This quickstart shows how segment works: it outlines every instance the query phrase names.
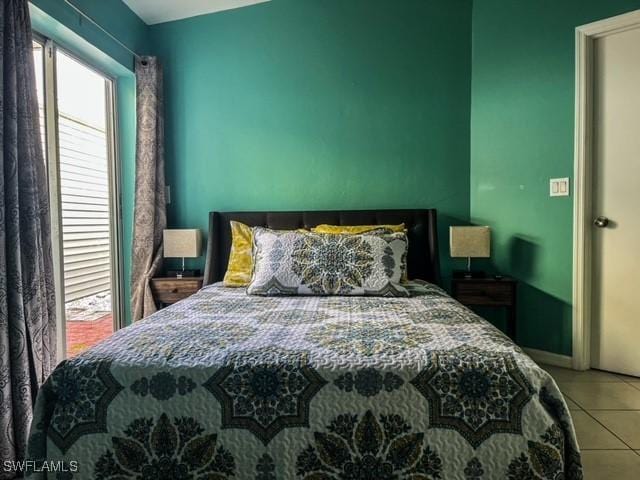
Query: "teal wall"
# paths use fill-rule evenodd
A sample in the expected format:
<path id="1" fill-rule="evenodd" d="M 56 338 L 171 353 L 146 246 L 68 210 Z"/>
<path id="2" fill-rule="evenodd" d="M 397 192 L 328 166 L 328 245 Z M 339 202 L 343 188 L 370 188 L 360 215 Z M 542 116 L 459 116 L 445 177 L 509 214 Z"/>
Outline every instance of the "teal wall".
<path id="1" fill-rule="evenodd" d="M 136 115 L 136 86 L 135 77 L 119 77 L 117 84 L 118 133 L 119 137 L 121 186 L 122 230 L 123 277 L 122 281 L 124 320 L 125 326 L 131 323 L 131 259 L 133 231 L 133 220 L 135 188 Z"/>
<path id="2" fill-rule="evenodd" d="M 473 9 L 472 100 L 471 129 L 471 218 L 474 223 L 491 225 L 493 229 L 493 262 L 496 269 L 521 279 L 518 342 L 529 347 L 570 355 L 572 331 L 571 303 L 572 291 L 572 197 L 549 198 L 549 177 L 573 177 L 575 43 L 575 27 L 597 20 L 640 8 L 640 0 L 539 0 L 533 1 L 475 0 Z"/>
<path id="3" fill-rule="evenodd" d="M 119 157 L 121 169 L 122 203 L 123 217 L 122 221 L 124 282 L 123 288 L 124 298 L 125 323 L 130 323 L 130 281 L 135 169 L 135 131 L 136 127 L 135 98 L 135 77 L 133 73 L 134 60 L 132 55 L 125 49 L 106 35 L 91 23 L 81 17 L 62 0 L 32 0 L 30 11 L 33 28 L 115 79 L 117 107 L 117 119 L 119 138 Z M 120 0 L 73 0 L 75 4 L 132 50 L 142 54 L 148 51 L 147 43 L 149 38 L 148 26 L 143 22 Z"/>
<path id="4" fill-rule="evenodd" d="M 446 245 L 448 223 L 469 220 L 469 173 L 471 0 L 349 0 L 275 0 L 254 6 L 152 26 L 152 46 L 165 68 L 167 180 L 171 186 L 172 202 L 168 209 L 170 226 L 207 228 L 207 213 L 212 210 L 342 209 L 436 207 L 442 218 L 440 235 Z M 449 269 L 449 260 L 443 248 L 444 271 Z"/>
<path id="5" fill-rule="evenodd" d="M 116 62 L 132 71 L 134 63 L 132 55 L 125 49 L 89 21 L 81 16 L 63 0 L 30 0 L 31 4 L 51 18 L 49 29 L 62 32 L 68 29 L 88 44 L 75 41 L 74 50 L 79 50 L 83 53 L 93 48 L 94 53 L 85 53 L 86 56 L 103 55 L 103 60 L 97 60 L 103 67 L 102 62 Z M 71 0 L 73 4 L 98 23 L 130 49 L 138 53 L 145 53 L 148 49 L 148 26 L 120 0 Z M 112 64 L 107 69 L 117 68 Z M 34 13 L 32 8 L 32 21 Z"/>
<path id="6" fill-rule="evenodd" d="M 563 354 L 571 354 L 572 198 L 548 198 L 548 178 L 573 175 L 574 29 L 579 25 L 640 8 L 640 0 L 474 0 L 442 0 L 322 0 L 276 0 L 255 6 L 147 27 L 121 1 L 75 0 L 79 5 L 132 49 L 159 55 L 165 67 L 167 178 L 173 192 L 168 218 L 171 226 L 207 228 L 207 211 L 214 210 L 436 207 L 439 211 L 442 259 L 445 273 L 453 267 L 447 253 L 447 225 L 469 221 L 493 226 L 493 258 L 483 266 L 521 279 L 518 341 L 526 346 Z M 58 0 L 32 0 L 49 17 L 48 28 L 64 42 L 118 77 L 123 195 L 126 293 L 129 281 L 135 145 L 134 85 L 131 55 Z"/>

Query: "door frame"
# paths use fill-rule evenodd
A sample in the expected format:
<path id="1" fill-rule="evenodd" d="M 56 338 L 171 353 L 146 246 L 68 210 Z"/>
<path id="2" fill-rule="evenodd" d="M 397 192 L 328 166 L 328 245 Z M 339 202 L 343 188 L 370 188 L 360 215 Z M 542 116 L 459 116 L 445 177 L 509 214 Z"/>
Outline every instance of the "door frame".
<path id="1" fill-rule="evenodd" d="M 113 325 L 114 332 L 123 327 L 125 315 L 124 308 L 124 279 L 123 275 L 124 269 L 123 261 L 124 257 L 122 223 L 122 202 L 121 167 L 118 143 L 119 136 L 117 106 L 118 94 L 116 78 L 103 74 L 107 80 L 106 85 L 107 93 L 106 97 L 107 130 L 110 191 L 111 189 L 110 202 L 111 262 L 111 285 Z"/>
<path id="2" fill-rule="evenodd" d="M 110 250 L 111 258 L 111 293 L 113 328 L 114 332 L 124 325 L 124 283 L 122 279 L 124 253 L 122 235 L 122 196 L 121 173 L 118 138 L 117 106 L 118 102 L 117 79 L 89 62 L 80 55 L 32 29 L 33 39 L 43 45 L 45 122 L 48 178 L 52 237 L 52 252 L 56 285 L 56 311 L 57 337 L 56 346 L 58 362 L 67 358 L 65 294 L 64 289 L 64 267 L 62 240 L 62 211 L 60 185 L 57 92 L 56 51 L 60 51 L 105 79 L 105 102 L 107 146 L 109 197 Z"/>
<path id="3" fill-rule="evenodd" d="M 67 358 L 66 339 L 66 322 L 63 248 L 61 242 L 55 239 L 62 238 L 63 230 L 60 200 L 61 196 L 59 160 L 59 144 L 58 125 L 56 69 L 55 55 L 56 47 L 52 40 L 44 37 L 34 35 L 38 40 L 43 42 L 44 48 L 43 80 L 44 84 L 44 123 L 46 147 L 46 155 L 50 208 L 51 242 L 53 266 L 55 303 L 56 307 L 56 358 L 60 361 Z"/>
<path id="4" fill-rule="evenodd" d="M 595 40 L 613 34 L 640 27 L 640 9 L 631 12 L 577 27 L 575 33 L 576 49 L 575 98 L 575 143 L 574 176 L 573 263 L 573 314 L 572 367 L 577 370 L 585 370 L 590 368 L 591 358 L 591 315 L 592 283 L 591 279 L 592 227 L 592 209 L 593 161 L 592 157 L 593 139 L 593 48 Z"/>

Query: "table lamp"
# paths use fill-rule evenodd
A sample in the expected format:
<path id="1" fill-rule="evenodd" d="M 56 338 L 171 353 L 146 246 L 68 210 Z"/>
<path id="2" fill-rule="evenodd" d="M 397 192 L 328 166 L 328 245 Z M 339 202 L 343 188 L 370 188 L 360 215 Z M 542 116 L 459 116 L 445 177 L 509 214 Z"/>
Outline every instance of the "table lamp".
<path id="1" fill-rule="evenodd" d="M 490 257 L 490 228 L 487 226 L 450 226 L 450 251 L 451 257 L 458 258 L 467 258 L 467 271 L 453 271 L 454 278 L 481 278 L 485 276 L 484 271 L 471 271 L 471 258 L 486 258 Z"/>
<path id="2" fill-rule="evenodd" d="M 182 270 L 167 272 L 170 277 L 174 275 L 178 278 L 198 276 L 200 270 L 185 270 L 185 258 L 196 258 L 201 256 L 202 248 L 202 237 L 200 229 L 164 229 L 163 234 L 164 258 L 182 258 Z"/>

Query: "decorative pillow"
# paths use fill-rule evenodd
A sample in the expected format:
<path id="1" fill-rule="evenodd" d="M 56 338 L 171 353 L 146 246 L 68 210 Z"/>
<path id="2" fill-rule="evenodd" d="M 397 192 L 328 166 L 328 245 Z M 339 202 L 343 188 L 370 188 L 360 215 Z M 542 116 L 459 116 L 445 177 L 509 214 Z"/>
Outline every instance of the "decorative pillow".
<path id="1" fill-rule="evenodd" d="M 223 285 L 229 287 L 245 287 L 250 283 L 253 268 L 252 251 L 252 231 L 250 227 L 240 222 L 230 221 L 230 226 L 232 234 L 232 243 L 227 270 L 223 279 Z"/>
<path id="2" fill-rule="evenodd" d="M 253 237 L 252 228 L 240 222 L 234 221 L 230 221 L 230 227 L 232 234 L 232 244 L 230 252 L 227 270 L 223 279 L 223 285 L 227 287 L 246 287 L 250 283 L 253 270 L 253 251 L 252 253 Z M 295 231 L 302 232 L 309 232 L 302 228 Z"/>
<path id="3" fill-rule="evenodd" d="M 409 296 L 408 291 L 400 284 L 408 243 L 406 235 L 402 233 L 379 235 L 341 235 L 276 231 L 257 227 L 253 229 L 254 261 L 254 272 L 247 293 L 254 295 L 358 295 L 381 296 Z"/>
<path id="4" fill-rule="evenodd" d="M 398 232 L 402 232 L 406 233 L 406 227 L 404 223 L 394 225 L 392 224 L 374 225 L 345 226 L 322 224 L 310 230 L 315 233 L 336 234 L 375 234 L 377 235 Z M 408 282 L 408 275 L 406 267 L 406 251 L 402 262 L 403 268 L 401 282 L 404 283 Z"/>
<path id="5" fill-rule="evenodd" d="M 396 225 L 368 225 L 346 226 L 322 224 L 310 229 L 314 233 L 337 234 L 357 234 L 368 233 L 371 231 L 376 231 L 381 229 L 393 232 L 406 232 L 406 228 L 404 223 Z"/>

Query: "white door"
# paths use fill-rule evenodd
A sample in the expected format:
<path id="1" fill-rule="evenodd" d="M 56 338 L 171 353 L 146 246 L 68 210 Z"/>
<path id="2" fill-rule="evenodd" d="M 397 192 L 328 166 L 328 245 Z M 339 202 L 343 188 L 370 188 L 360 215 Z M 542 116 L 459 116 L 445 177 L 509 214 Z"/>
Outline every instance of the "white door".
<path id="1" fill-rule="evenodd" d="M 593 171 L 593 276 L 591 367 L 640 377 L 640 283 L 638 275 L 640 271 L 640 27 L 596 39 L 594 47 L 594 98 L 593 121 L 594 128 Z"/>

